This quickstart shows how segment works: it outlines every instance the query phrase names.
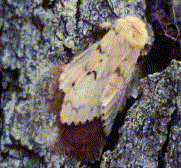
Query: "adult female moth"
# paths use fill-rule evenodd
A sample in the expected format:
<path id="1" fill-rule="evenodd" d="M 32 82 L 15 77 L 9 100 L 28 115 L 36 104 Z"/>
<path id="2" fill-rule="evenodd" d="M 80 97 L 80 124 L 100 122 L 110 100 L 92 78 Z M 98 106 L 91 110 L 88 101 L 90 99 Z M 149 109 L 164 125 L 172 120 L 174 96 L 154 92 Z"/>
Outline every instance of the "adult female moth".
<path id="1" fill-rule="evenodd" d="M 99 156 L 99 152 L 105 143 L 105 135 L 109 134 L 111 126 L 109 122 L 109 117 L 114 118 L 120 107 L 125 94 L 126 87 L 130 80 L 138 57 L 147 40 L 147 32 L 144 23 L 138 18 L 134 16 L 126 16 L 128 17 L 118 19 L 114 24 L 110 24 L 110 29 L 106 35 L 102 39 L 73 60 L 70 64 L 59 66 L 55 71 L 55 77 L 52 85 L 52 95 L 50 99 L 49 106 L 50 113 L 51 111 L 58 115 L 57 122 L 59 130 L 59 135 L 55 141 L 55 150 L 59 152 L 65 152 L 65 153 L 75 157 L 85 163 L 92 161 Z"/>

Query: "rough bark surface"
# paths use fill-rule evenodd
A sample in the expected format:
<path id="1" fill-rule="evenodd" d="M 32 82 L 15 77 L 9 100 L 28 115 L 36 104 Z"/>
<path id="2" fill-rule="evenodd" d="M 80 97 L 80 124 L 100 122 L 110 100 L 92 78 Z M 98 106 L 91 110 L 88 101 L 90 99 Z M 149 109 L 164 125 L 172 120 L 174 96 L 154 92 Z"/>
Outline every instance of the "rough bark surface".
<path id="1" fill-rule="evenodd" d="M 141 87 L 143 91 L 143 94 L 141 98 L 135 102 L 128 112 L 124 125 L 120 128 L 120 136 L 118 144 L 112 152 L 108 151 L 104 153 L 102 164 L 102 168 L 105 167 L 138 167 L 180 167 L 181 163 L 179 159 L 181 156 L 179 147 L 180 137 L 180 108 L 181 95 L 180 91 L 181 87 L 181 62 L 173 60 L 171 64 L 167 69 L 160 73 L 156 73 L 145 78 L 141 80 Z"/>
<path id="2" fill-rule="evenodd" d="M 53 155 L 50 146 L 54 138 L 57 134 L 57 128 L 53 128 L 56 116 L 47 112 L 48 108 L 47 103 L 51 85 L 52 75 L 51 71 L 55 65 L 62 61 L 66 63 L 70 61 L 74 55 L 84 50 L 97 39 L 92 32 L 93 27 L 84 20 L 94 24 L 99 24 L 106 21 L 111 21 L 115 20 L 117 16 L 121 17 L 131 14 L 136 14 L 145 20 L 146 2 L 142 0 L 130 0 L 126 1 L 118 0 L 115 1 L 111 0 L 91 1 L 83 0 L 0 0 L 0 50 L 1 100 L 0 123 L 0 167 L 5 168 L 10 168 L 15 167 L 20 168 L 25 167 L 29 168 L 36 167 L 42 168 L 49 167 L 79 167 L 80 163 L 74 159 L 63 155 L 57 156 Z M 101 163 L 96 165 L 98 167 L 136 167 L 137 164 L 146 168 L 148 164 L 153 167 L 161 166 L 170 167 L 181 167 L 180 157 L 181 153 L 180 147 L 181 133 L 180 115 L 181 113 L 181 82 L 180 78 L 181 74 L 181 62 L 173 61 L 171 65 L 164 71 L 158 74 L 154 74 L 142 79 L 141 86 L 143 89 L 143 95 L 135 103 L 127 115 L 127 119 L 121 128 L 119 136 L 119 141 L 115 148 L 110 143 L 107 148 L 114 148 L 112 152 L 106 151 L 102 157 Z M 171 53 L 173 57 L 168 56 L 166 57 L 179 59 L 181 39 L 177 31 L 181 29 L 181 19 L 179 0 L 169 2 L 174 14 L 173 19 L 165 19 L 175 25 L 177 29 L 173 26 L 172 33 L 163 35 L 172 41 L 171 51 L 166 47 L 170 52 L 164 51 L 165 55 Z M 142 66 L 142 76 L 155 72 L 160 69 L 160 65 L 154 66 L 154 70 L 147 70 L 150 64 L 150 60 L 154 60 L 158 53 L 152 55 L 145 61 L 139 62 L 146 62 L 146 66 Z M 147 54 L 150 48 L 158 47 L 162 48 L 158 45 L 151 45 L 153 38 L 149 23 L 147 25 L 150 36 L 148 43 L 142 55 Z M 154 17 L 155 20 L 149 21 L 151 24 L 157 22 L 158 17 Z M 154 11 L 157 4 L 152 4 Z M 163 24 L 163 30 L 168 26 Z M 174 51 L 172 46 L 176 46 Z"/>

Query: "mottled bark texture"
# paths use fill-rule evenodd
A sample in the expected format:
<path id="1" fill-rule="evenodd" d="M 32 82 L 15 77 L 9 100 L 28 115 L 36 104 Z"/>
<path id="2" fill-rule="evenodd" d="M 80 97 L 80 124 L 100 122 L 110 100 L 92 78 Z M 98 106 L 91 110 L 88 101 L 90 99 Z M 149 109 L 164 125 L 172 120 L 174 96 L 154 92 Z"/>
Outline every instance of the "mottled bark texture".
<path id="1" fill-rule="evenodd" d="M 55 65 L 62 61 L 66 63 L 71 61 L 72 57 L 85 49 L 100 36 L 92 32 L 96 25 L 106 21 L 114 21 L 117 16 L 121 17 L 131 14 L 135 14 L 141 18 L 145 18 L 145 12 L 149 23 L 153 25 L 155 37 L 154 45 L 147 45 L 142 55 L 151 48 L 151 52 L 144 60 L 141 56 L 138 65 L 141 65 L 139 77 L 143 77 L 141 84 L 143 94 L 135 103 L 127 115 L 127 121 L 121 120 L 116 124 L 122 123 L 120 133 L 113 132 L 112 135 L 119 135 L 119 141 L 114 148 L 113 143 L 108 143 L 105 149 L 115 149 L 111 152 L 107 151 L 102 157 L 102 161 L 91 167 L 133 167 L 140 166 L 147 167 L 147 165 L 155 167 L 164 165 L 168 167 L 181 167 L 180 159 L 180 141 L 181 137 L 180 128 L 180 115 L 181 111 L 180 94 L 180 79 L 181 73 L 180 62 L 173 61 L 171 65 L 164 71 L 169 64 L 171 59 L 180 59 L 180 37 L 179 33 L 180 27 L 180 8 L 179 1 L 150 1 L 145 3 L 143 0 L 131 0 L 127 1 L 117 0 L 103 0 L 99 1 L 89 0 L 0 0 L 0 50 L 1 100 L 0 123 L 0 167 L 7 168 L 15 167 L 20 168 L 25 167 L 29 168 L 36 167 L 79 167 L 80 163 L 75 160 L 64 155 L 57 156 L 52 153 L 51 145 L 57 134 L 58 129 L 53 125 L 56 121 L 56 115 L 48 113 L 48 104 L 53 73 L 51 71 Z M 149 9 L 156 12 L 154 16 L 149 16 Z M 148 73 L 152 73 L 162 71 L 161 73 L 148 76 Z M 176 14 L 172 16 L 169 12 L 165 13 L 169 9 Z M 119 126 L 115 126 L 114 130 L 118 130 Z M 158 26 L 162 25 L 162 29 L 155 27 Z M 154 39 L 150 35 L 150 41 Z M 149 17 L 154 19 L 149 21 Z"/>

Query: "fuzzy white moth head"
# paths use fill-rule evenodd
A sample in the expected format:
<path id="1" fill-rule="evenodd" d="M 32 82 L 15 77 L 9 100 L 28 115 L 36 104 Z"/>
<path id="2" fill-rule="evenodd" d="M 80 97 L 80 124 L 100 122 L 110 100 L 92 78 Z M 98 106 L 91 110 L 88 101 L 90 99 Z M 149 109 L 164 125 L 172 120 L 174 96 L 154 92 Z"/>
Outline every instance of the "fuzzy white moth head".
<path id="1" fill-rule="evenodd" d="M 120 32 L 117 32 L 120 37 L 121 41 L 122 42 L 126 41 L 130 43 L 133 46 L 139 46 L 141 48 L 145 45 L 148 36 L 145 23 L 140 19 L 138 17 L 132 16 L 127 16 L 127 17 L 123 19 L 123 18 L 118 19 L 114 25 L 115 29 Z"/>

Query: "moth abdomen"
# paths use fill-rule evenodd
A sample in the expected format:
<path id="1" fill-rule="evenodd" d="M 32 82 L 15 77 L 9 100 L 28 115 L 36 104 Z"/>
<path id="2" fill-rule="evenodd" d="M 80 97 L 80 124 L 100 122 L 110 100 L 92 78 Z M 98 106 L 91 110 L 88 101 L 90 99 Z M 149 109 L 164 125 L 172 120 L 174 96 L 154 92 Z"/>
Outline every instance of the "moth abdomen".
<path id="1" fill-rule="evenodd" d="M 100 154 L 99 150 L 101 147 L 102 149 L 105 144 L 105 135 L 103 130 L 103 126 L 101 118 L 97 118 L 93 118 L 95 119 L 92 121 L 87 122 L 83 123 L 79 123 L 78 125 L 72 124 L 71 125 L 59 123 L 59 128 L 61 131 L 61 133 L 57 139 L 56 143 L 54 145 L 56 151 L 61 153 L 65 153 L 82 161 L 82 163 L 87 163 L 96 159 L 97 158 L 99 158 Z"/>

